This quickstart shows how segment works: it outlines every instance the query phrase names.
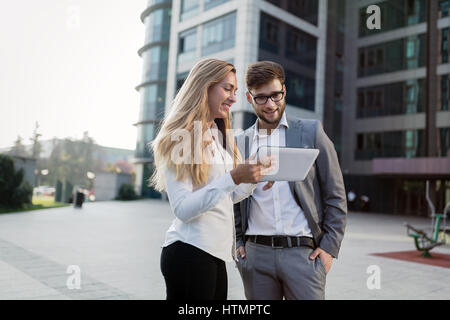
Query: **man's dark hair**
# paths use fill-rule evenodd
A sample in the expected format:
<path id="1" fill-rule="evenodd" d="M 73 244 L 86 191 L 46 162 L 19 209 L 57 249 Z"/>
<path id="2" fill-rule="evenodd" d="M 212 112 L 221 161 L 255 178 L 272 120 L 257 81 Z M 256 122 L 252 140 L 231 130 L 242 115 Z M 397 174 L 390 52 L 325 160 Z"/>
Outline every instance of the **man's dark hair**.
<path id="1" fill-rule="evenodd" d="M 269 61 L 259 61 L 248 66 L 245 75 L 245 80 L 248 91 L 249 90 L 258 88 L 273 81 L 274 79 L 278 79 L 283 86 L 285 79 L 285 75 L 283 67 L 279 64 L 275 62 Z"/>

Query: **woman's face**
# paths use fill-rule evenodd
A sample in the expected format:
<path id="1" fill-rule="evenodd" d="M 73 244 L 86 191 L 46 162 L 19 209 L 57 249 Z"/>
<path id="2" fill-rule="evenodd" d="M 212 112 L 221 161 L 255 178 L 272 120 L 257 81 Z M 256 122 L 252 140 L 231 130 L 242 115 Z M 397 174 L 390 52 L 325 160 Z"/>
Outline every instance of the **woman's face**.
<path id="1" fill-rule="evenodd" d="M 209 88 L 208 93 L 208 103 L 210 110 L 211 117 L 210 121 L 219 118 L 227 118 L 232 104 L 233 104 L 237 101 L 236 97 L 237 85 L 236 76 L 234 72 L 229 72 L 225 78 L 220 82 L 216 84 Z"/>

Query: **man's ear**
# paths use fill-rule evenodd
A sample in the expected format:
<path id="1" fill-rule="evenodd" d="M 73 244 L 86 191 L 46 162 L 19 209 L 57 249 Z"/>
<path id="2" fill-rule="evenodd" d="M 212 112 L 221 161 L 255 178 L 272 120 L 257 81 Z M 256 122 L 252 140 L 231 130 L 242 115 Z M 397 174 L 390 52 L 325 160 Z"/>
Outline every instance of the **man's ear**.
<path id="1" fill-rule="evenodd" d="M 285 97 L 286 95 L 286 88 L 284 83 L 283 85 L 283 89 L 282 89 L 285 93 Z"/>
<path id="2" fill-rule="evenodd" d="M 246 95 L 246 96 L 248 103 L 252 104 L 253 103 L 252 98 L 247 90 Z"/>

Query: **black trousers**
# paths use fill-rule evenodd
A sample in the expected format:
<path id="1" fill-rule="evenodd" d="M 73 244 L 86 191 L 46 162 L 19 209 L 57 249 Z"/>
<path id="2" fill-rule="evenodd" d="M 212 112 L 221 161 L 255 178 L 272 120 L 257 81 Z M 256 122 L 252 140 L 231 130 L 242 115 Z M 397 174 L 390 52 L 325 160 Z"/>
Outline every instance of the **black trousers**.
<path id="1" fill-rule="evenodd" d="M 180 241 L 178 241 L 168 246 L 163 248 L 161 256 L 161 270 L 165 280 L 166 286 L 167 300 L 227 300 L 227 275 L 225 263 L 224 261 L 215 257 L 196 247 Z"/>

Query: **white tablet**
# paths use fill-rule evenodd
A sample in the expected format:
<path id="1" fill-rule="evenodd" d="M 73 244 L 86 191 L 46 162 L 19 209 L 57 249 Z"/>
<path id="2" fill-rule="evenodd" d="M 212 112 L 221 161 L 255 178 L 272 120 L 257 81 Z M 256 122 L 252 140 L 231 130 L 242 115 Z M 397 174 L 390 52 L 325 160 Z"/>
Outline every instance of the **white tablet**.
<path id="1" fill-rule="evenodd" d="M 257 149 L 257 159 L 263 159 L 269 156 L 273 156 L 275 160 L 275 168 L 262 178 L 261 181 L 303 181 L 306 177 L 317 157 L 319 153 L 319 149 L 310 149 L 298 148 L 282 147 L 262 146 Z"/>

